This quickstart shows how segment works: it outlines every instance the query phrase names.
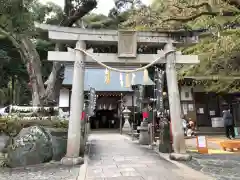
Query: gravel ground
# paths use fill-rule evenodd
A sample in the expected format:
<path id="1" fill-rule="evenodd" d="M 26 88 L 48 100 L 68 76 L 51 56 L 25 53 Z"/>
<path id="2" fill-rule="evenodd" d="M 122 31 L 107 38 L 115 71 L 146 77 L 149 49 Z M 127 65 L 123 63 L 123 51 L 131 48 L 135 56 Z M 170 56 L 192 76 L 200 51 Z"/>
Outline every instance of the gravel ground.
<path id="1" fill-rule="evenodd" d="M 44 164 L 23 168 L 17 168 L 13 169 L 5 168 L 0 169 L 0 180 L 76 180 L 78 176 L 80 166 L 68 166 L 70 167 L 63 166 L 58 163 L 47 163 L 49 164 Z"/>
<path id="2" fill-rule="evenodd" d="M 53 162 L 49 163 L 43 164 L 21 168 L 16 168 L 12 169 L 8 168 L 1 168 L 0 166 L 0 180 L 76 180 L 78 176 L 80 166 L 69 166 L 69 167 L 61 165 L 59 162 Z M 4 146 L 5 136 L 1 135 L 0 136 L 0 151 Z"/>
<path id="3" fill-rule="evenodd" d="M 207 174 L 217 179 L 218 180 L 240 180 L 240 155 L 238 154 L 222 154 L 206 155 L 194 153 L 192 153 L 193 157 L 193 161 L 185 162 L 183 163 L 194 169 L 198 171 L 202 171 L 205 174 Z"/>

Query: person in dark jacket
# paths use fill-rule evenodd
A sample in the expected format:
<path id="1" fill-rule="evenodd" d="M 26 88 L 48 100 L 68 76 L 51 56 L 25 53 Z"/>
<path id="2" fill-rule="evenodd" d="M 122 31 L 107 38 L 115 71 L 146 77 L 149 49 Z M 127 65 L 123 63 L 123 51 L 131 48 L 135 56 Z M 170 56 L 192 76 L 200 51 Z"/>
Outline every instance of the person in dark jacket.
<path id="1" fill-rule="evenodd" d="M 226 137 L 230 139 L 233 138 L 235 138 L 234 126 L 233 117 L 230 111 L 231 110 L 224 110 L 223 113 L 224 126 L 225 126 Z"/>

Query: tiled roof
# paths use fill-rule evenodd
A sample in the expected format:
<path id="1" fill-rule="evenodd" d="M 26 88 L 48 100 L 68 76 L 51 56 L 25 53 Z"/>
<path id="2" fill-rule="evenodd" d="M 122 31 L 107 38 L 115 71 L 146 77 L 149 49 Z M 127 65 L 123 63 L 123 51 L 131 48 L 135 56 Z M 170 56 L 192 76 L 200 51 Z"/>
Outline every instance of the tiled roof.
<path id="1" fill-rule="evenodd" d="M 96 91 L 132 91 L 131 86 L 130 88 L 122 87 L 121 87 L 119 79 L 120 75 L 120 73 L 118 72 L 110 72 L 110 82 L 109 84 L 105 84 L 105 69 L 86 69 L 85 72 L 85 78 L 84 87 L 85 91 L 89 90 L 90 87 L 92 87 L 96 89 Z M 63 85 L 72 85 L 73 73 L 73 66 L 71 66 L 67 65 L 65 69 L 65 77 L 63 83 Z M 140 71 L 135 73 L 135 76 L 136 74 L 134 85 L 138 84 L 151 85 L 155 84 L 151 81 L 150 77 L 147 84 L 144 84 L 143 79 L 143 71 Z M 125 85 L 125 74 L 123 74 L 123 75 L 124 87 Z"/>

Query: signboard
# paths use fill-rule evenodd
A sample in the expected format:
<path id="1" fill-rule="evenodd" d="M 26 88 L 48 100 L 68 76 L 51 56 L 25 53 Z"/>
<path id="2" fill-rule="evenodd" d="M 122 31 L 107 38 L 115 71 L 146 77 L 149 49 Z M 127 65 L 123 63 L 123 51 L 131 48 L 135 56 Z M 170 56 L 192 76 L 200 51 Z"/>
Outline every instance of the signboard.
<path id="1" fill-rule="evenodd" d="M 197 136 L 197 149 L 199 153 L 204 154 L 208 154 L 208 146 L 206 136 Z"/>
<path id="2" fill-rule="evenodd" d="M 155 71 L 156 75 L 155 77 L 156 79 L 155 78 L 156 90 L 156 100 L 157 98 L 156 103 L 156 108 L 158 112 L 163 112 L 164 110 L 163 95 L 164 79 L 164 71 L 156 69 Z"/>
<path id="3" fill-rule="evenodd" d="M 119 31 L 118 34 L 118 56 L 121 58 L 136 58 L 137 54 L 137 35 L 136 31 Z"/>
<path id="4" fill-rule="evenodd" d="M 96 104 L 96 92 L 94 88 L 90 88 L 89 96 L 88 107 L 88 113 L 87 111 L 88 115 L 89 116 L 93 116 L 94 115 L 94 111 Z"/>
<path id="5" fill-rule="evenodd" d="M 138 89 L 135 91 L 136 99 L 136 105 L 138 109 L 138 112 L 141 112 L 143 108 L 143 104 L 144 90 L 144 86 L 142 85 L 138 85 Z"/>

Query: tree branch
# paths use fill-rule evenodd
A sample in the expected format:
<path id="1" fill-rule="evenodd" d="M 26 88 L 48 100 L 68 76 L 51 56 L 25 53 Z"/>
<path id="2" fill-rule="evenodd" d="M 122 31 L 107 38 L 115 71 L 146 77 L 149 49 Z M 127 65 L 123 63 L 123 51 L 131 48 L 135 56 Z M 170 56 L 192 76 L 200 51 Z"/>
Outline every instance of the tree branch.
<path id="1" fill-rule="evenodd" d="M 186 7 L 180 7 L 176 5 L 173 6 L 175 7 L 182 10 L 188 8 L 198 9 L 202 7 L 206 7 L 206 11 L 203 11 L 196 14 L 194 14 L 188 17 L 171 17 L 164 20 L 162 21 L 164 22 L 175 21 L 179 21 L 184 23 L 185 22 L 192 21 L 198 18 L 198 17 L 205 16 L 226 16 L 224 17 L 231 16 L 235 16 L 240 14 L 240 12 L 222 11 L 224 12 L 213 12 L 211 5 L 208 3 L 204 2 L 196 5 L 190 5 Z M 239 3 L 239 7 L 240 5 L 240 0 L 228 0 L 228 3 L 230 4 L 234 2 Z"/>
<path id="2" fill-rule="evenodd" d="M 16 39 L 14 38 L 12 34 L 6 31 L 5 31 L 3 27 L 0 27 L 0 33 L 7 37 L 12 43 L 16 48 L 18 51 L 20 55 L 22 60 L 25 61 L 24 50 L 20 45 Z"/>
<path id="3" fill-rule="evenodd" d="M 70 27 L 78 20 L 84 16 L 88 13 L 95 8 L 96 8 L 97 4 L 97 1 L 95 0 L 88 0 L 88 1 L 84 3 L 80 6 L 79 7 L 72 16 L 68 17 L 65 21 L 61 21 L 63 22 L 59 25 L 61 26 Z"/>
<path id="4" fill-rule="evenodd" d="M 49 76 L 47 81 L 44 83 L 47 85 L 43 98 L 44 101 L 48 100 L 49 101 L 55 101 L 59 96 L 60 88 L 63 80 L 64 68 L 61 63 L 57 62 L 53 62 L 53 65 L 52 70 Z M 87 0 L 82 3 L 74 13 L 60 23 L 60 26 L 71 27 L 72 27 L 74 23 L 75 23 L 84 16 L 95 8 L 96 8 L 97 4 L 97 1 L 95 0 Z M 60 44 L 56 44 L 55 49 L 57 49 L 60 51 L 64 51 L 65 49 L 64 45 Z M 72 10 L 68 9 L 68 13 L 69 12 Z"/>
<path id="5" fill-rule="evenodd" d="M 231 5 L 236 7 L 236 8 L 240 9 L 240 0 L 223 0 L 226 2 Z"/>
<path id="6" fill-rule="evenodd" d="M 182 10 L 186 8 L 191 8 L 198 9 L 202 7 L 206 6 L 206 8 L 210 10 L 211 9 L 212 9 L 210 4 L 205 2 L 203 3 L 202 3 L 195 5 L 189 5 L 186 7 L 181 7 L 176 5 L 172 5 L 175 7 L 179 9 L 183 9 Z"/>
<path id="7" fill-rule="evenodd" d="M 230 16 L 230 17 L 232 16 L 239 15 L 240 13 L 240 12 L 220 12 L 222 13 L 218 12 L 211 12 L 205 11 L 207 12 L 201 12 L 197 14 L 191 15 L 193 16 L 185 17 L 171 17 L 167 19 L 163 20 L 163 22 L 176 21 L 185 22 L 192 21 L 198 18 L 198 17 L 205 16 Z"/>

